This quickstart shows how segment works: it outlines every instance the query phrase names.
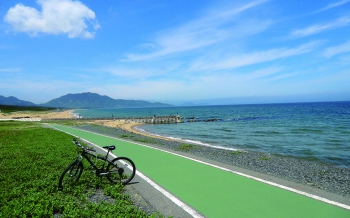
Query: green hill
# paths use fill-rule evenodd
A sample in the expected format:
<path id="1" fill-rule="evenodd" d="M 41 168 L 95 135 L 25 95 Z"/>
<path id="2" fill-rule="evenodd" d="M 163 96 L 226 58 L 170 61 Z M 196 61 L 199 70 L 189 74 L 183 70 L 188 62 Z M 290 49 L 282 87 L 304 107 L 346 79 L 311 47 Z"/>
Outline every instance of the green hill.
<path id="1" fill-rule="evenodd" d="M 5 97 L 0 95 L 0 105 L 4 105 L 19 106 L 35 106 L 35 104 L 31 102 L 18 99 L 18 98 L 12 96 L 8 97 Z"/>
<path id="2" fill-rule="evenodd" d="M 44 104 L 41 104 L 41 106 L 49 107 L 70 108 L 83 108 L 87 109 L 96 108 L 131 108 L 152 107 L 163 107 L 172 106 L 172 105 L 155 102 L 155 103 L 139 100 L 130 100 L 114 99 L 107 96 L 102 96 L 95 93 L 91 93 L 87 92 L 87 93 L 72 94 L 68 94 L 52 100 Z"/>

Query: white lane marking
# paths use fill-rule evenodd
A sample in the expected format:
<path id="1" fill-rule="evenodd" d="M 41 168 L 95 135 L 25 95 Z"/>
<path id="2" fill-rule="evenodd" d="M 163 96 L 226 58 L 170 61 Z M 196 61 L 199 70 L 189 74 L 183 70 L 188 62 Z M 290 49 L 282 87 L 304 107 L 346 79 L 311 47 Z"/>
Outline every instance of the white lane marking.
<path id="1" fill-rule="evenodd" d="M 158 185 L 150 179 L 143 174 L 141 172 L 137 171 L 137 175 L 139 176 L 148 183 L 164 195 L 168 198 L 185 211 L 193 217 L 196 218 L 205 218 L 201 215 L 195 210 L 189 206 L 164 189 Z"/>
<path id="2" fill-rule="evenodd" d="M 141 171 L 136 170 L 136 174 L 165 196 L 193 217 L 196 218 L 205 218 L 201 215 L 195 210 L 167 191 L 154 182 L 149 178 L 140 172 Z M 53 128 L 57 130 L 68 134 L 83 140 L 84 141 L 98 148 L 100 148 L 106 151 L 106 152 L 108 151 L 99 146 L 87 140 L 75 135 L 65 131 L 59 129 L 55 127 L 50 125 Z M 90 133 L 103 136 L 106 137 L 106 135 L 99 134 L 83 130 L 80 130 Z M 114 158 L 118 157 L 115 154 L 111 153 L 109 154 Z M 115 138 L 107 136 L 108 137 L 114 139 L 116 139 Z M 71 128 L 74 129 L 76 128 Z M 126 140 L 121 140 L 124 141 Z M 140 145 L 142 144 L 137 144 Z"/>
<path id="3" fill-rule="evenodd" d="M 174 153 L 168 151 L 137 143 L 128 141 L 121 139 L 117 139 L 118 140 L 127 142 L 139 145 L 145 147 L 157 150 L 164 152 L 184 158 L 200 163 L 206 165 L 219 169 L 239 175 L 248 178 L 267 184 L 286 190 L 302 195 L 307 197 L 327 203 L 333 205 L 349 210 L 350 210 L 350 206 L 324 198 L 319 196 L 308 193 L 292 188 L 282 185 L 269 181 L 256 177 L 246 174 L 235 171 L 222 167 L 212 164 L 199 160 L 182 155 Z M 115 139 L 116 139 L 116 138 L 109 136 L 92 132 L 84 130 L 80 130 L 90 133 L 110 138 Z M 79 130 L 81 129 L 77 129 L 75 130 Z"/>

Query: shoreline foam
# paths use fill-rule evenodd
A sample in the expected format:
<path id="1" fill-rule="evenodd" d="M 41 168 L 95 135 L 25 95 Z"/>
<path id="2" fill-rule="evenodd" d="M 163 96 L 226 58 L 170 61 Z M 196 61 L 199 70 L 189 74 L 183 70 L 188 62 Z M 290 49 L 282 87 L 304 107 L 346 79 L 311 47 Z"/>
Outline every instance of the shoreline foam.
<path id="1" fill-rule="evenodd" d="M 157 137 L 166 139 L 176 141 L 185 143 L 189 143 L 197 145 L 209 147 L 221 149 L 232 151 L 237 151 L 240 149 L 233 148 L 229 148 L 221 146 L 218 146 L 206 143 L 199 141 L 187 139 L 178 138 L 169 136 L 169 137 L 156 134 L 148 132 L 143 129 L 137 127 L 142 126 L 142 125 L 136 125 L 132 128 L 140 134 L 143 133 L 147 136 L 152 137 Z M 142 124 L 144 125 L 146 124 Z"/>

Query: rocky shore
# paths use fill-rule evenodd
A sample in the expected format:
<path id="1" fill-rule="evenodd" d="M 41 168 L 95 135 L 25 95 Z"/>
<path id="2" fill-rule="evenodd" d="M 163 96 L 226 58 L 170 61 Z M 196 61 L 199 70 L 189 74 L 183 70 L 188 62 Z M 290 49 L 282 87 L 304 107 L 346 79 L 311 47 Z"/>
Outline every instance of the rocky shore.
<path id="1" fill-rule="evenodd" d="M 209 147 L 168 140 L 164 140 L 157 138 L 153 138 L 126 131 L 121 129 L 95 125 L 83 125 L 75 127 L 77 128 L 106 135 L 114 137 L 141 143 L 160 148 L 183 152 L 199 157 L 233 166 L 271 176 L 298 184 L 314 188 L 338 195 L 350 201 L 350 168 L 343 168 L 323 163 L 294 158 L 248 151 L 234 151 Z"/>

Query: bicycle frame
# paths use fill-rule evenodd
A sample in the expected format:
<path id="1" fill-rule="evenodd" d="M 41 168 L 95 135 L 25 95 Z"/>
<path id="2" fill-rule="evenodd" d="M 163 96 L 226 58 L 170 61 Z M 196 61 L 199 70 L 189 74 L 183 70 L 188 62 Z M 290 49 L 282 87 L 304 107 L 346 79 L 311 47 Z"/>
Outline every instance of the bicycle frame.
<path id="1" fill-rule="evenodd" d="M 92 168 L 96 171 L 96 175 L 99 176 L 104 176 L 109 174 L 109 172 L 105 172 L 105 165 L 107 161 L 108 163 L 108 156 L 110 151 L 108 149 L 108 151 L 105 157 L 98 157 L 97 155 L 93 154 L 90 153 L 84 150 L 79 154 L 79 155 L 83 158 L 78 161 L 80 162 L 84 159 L 86 159 L 89 163 Z M 104 161 L 103 164 L 104 165 L 100 168 L 97 167 L 93 162 L 91 157 L 99 158 L 100 159 Z M 77 160 L 79 157 L 76 158 L 76 159 Z"/>
<path id="2" fill-rule="evenodd" d="M 78 154 L 74 161 L 65 169 L 60 177 L 59 182 L 59 187 L 61 190 L 65 186 L 70 184 L 71 185 L 78 181 L 84 169 L 82 162 L 85 158 L 90 165 L 90 169 L 95 171 L 96 176 L 100 177 L 105 175 L 109 181 L 114 184 L 118 183 L 122 183 L 124 185 L 128 184 L 135 176 L 136 169 L 135 165 L 132 160 L 126 157 L 117 157 L 111 160 L 109 158 L 109 152 L 115 149 L 115 145 L 107 146 L 102 147 L 108 150 L 107 154 L 103 157 L 89 152 L 96 152 L 94 149 L 82 146 L 77 139 L 73 138 L 73 142 L 82 150 L 79 150 Z M 93 158 L 96 158 L 95 164 Z M 103 165 L 102 163 L 97 160 L 103 161 Z"/>

